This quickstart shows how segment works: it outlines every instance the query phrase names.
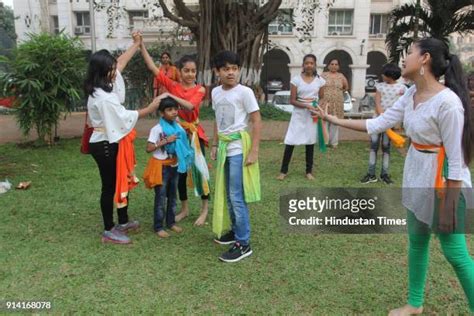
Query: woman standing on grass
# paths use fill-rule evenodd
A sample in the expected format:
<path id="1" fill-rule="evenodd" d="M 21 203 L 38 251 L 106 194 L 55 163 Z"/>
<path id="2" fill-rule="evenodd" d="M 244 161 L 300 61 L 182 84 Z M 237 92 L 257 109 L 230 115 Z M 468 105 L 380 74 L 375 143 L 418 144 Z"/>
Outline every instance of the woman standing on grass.
<path id="1" fill-rule="evenodd" d="M 126 234 L 128 230 L 139 228 L 139 223 L 135 221 L 129 221 L 128 214 L 128 204 L 127 197 L 129 189 L 133 188 L 134 184 L 133 179 L 130 183 L 128 179 L 130 167 L 125 161 L 134 161 L 133 140 L 135 136 L 134 127 L 138 119 L 155 112 L 159 105 L 159 99 L 155 99 L 148 107 L 135 111 L 127 110 L 122 104 L 125 94 L 124 86 L 114 85 L 119 71 L 124 69 L 127 63 L 139 46 L 141 39 L 140 34 L 134 34 L 134 45 L 116 60 L 107 50 L 101 50 L 93 54 L 90 58 L 85 85 L 85 92 L 88 97 L 87 107 L 89 121 L 94 130 L 90 139 L 90 153 L 98 165 L 102 186 L 100 202 L 104 225 L 104 231 L 102 235 L 102 241 L 111 243 L 124 244 L 132 243 L 130 239 Z M 118 223 L 116 227 L 113 220 L 114 196 L 117 203 Z"/>
<path id="2" fill-rule="evenodd" d="M 326 81 L 324 92 L 324 103 L 328 103 L 328 113 L 342 119 L 344 116 L 344 92 L 349 90 L 348 82 L 345 76 L 339 72 L 340 64 L 338 59 L 333 58 L 329 61 L 328 68 L 329 72 L 325 72 L 321 75 Z M 339 136 L 339 126 L 327 122 L 328 138 L 328 145 L 333 148 L 337 148 Z"/>
<path id="3" fill-rule="evenodd" d="M 303 59 L 303 72 L 292 78 L 291 83 L 290 102 L 294 107 L 284 142 L 285 148 L 280 173 L 277 179 L 282 180 L 287 176 L 289 165 L 295 145 L 305 145 L 306 149 L 306 178 L 310 180 L 314 179 L 312 174 L 314 154 L 314 146 L 317 134 L 316 129 L 317 124 L 313 119 L 311 111 L 313 108 L 312 102 L 323 97 L 323 90 L 321 89 L 325 84 L 325 80 L 320 77 L 316 71 L 316 57 L 312 54 L 308 54 Z"/>
<path id="4" fill-rule="evenodd" d="M 472 155 L 473 130 L 470 120 L 470 106 L 469 97 L 460 61 L 456 55 L 450 54 L 447 46 L 439 39 L 429 38 L 416 41 L 409 50 L 403 65 L 402 75 L 415 83 L 395 104 L 376 118 L 368 120 L 344 120 L 328 114 L 326 110 L 320 108 L 315 112 L 333 124 L 374 134 L 380 133 L 402 122 L 411 142 L 404 168 L 403 187 L 409 189 L 403 191 L 403 204 L 408 210 L 409 252 L 408 258 L 409 276 L 409 289 L 407 305 L 391 311 L 389 315 L 402 315 L 421 314 L 423 310 L 424 290 L 428 267 L 429 245 L 431 229 L 437 233 L 444 255 L 453 267 L 465 293 L 471 312 L 474 312 L 474 263 L 468 252 L 464 231 L 465 225 L 466 200 L 470 201 L 472 193 L 471 177 L 468 165 L 471 161 Z M 444 75 L 445 86 L 437 80 Z"/>
<path id="5" fill-rule="evenodd" d="M 155 65 L 144 44 L 142 42 L 141 51 L 148 68 L 152 71 L 155 76 L 157 82 L 165 87 L 169 93 L 168 95 L 177 101 L 180 106 L 178 113 L 182 127 L 186 130 L 195 153 L 194 165 L 189 172 L 196 194 L 201 196 L 202 203 L 200 215 L 193 225 L 200 226 L 205 224 L 208 213 L 209 187 L 209 173 L 205 156 L 204 147 L 208 145 L 208 139 L 199 121 L 199 117 L 200 105 L 205 96 L 205 88 L 200 85 L 196 84 L 197 69 L 195 60 L 189 56 L 182 57 L 178 63 L 178 68 L 180 72 L 181 84 L 170 79 L 161 71 Z M 189 215 L 189 210 L 187 192 L 188 173 L 179 173 L 178 186 L 179 198 L 181 202 L 181 211 L 176 217 L 177 222 L 185 218 Z"/>

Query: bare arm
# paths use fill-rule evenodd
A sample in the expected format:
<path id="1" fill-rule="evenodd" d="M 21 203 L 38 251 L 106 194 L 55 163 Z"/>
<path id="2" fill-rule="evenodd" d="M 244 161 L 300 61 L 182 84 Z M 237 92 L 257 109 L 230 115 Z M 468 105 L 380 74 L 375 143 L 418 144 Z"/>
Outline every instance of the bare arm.
<path id="1" fill-rule="evenodd" d="M 336 116 L 331 115 L 327 114 L 327 104 L 326 104 L 324 109 L 320 106 L 318 106 L 315 110 L 311 111 L 313 112 L 320 117 L 325 120 L 333 124 L 344 127 L 354 130 L 367 132 L 366 121 L 367 120 L 358 120 L 340 119 Z"/>
<path id="2" fill-rule="evenodd" d="M 255 163 L 258 159 L 259 145 L 260 144 L 261 132 L 262 125 L 261 120 L 261 116 L 260 111 L 257 111 L 250 113 L 250 120 L 252 123 L 252 147 L 250 151 L 246 161 L 245 164 L 248 165 Z"/>
<path id="3" fill-rule="evenodd" d="M 159 76 L 158 75 L 160 71 L 156 66 L 153 60 L 149 54 L 143 42 L 142 42 L 140 46 L 141 53 L 148 68 L 155 76 Z"/>
<path id="4" fill-rule="evenodd" d="M 345 76 L 343 75 L 342 74 L 343 78 L 343 91 L 349 91 L 349 85 L 347 80 Z"/>
<path id="5" fill-rule="evenodd" d="M 133 32 L 132 35 L 133 40 L 133 44 L 122 54 L 117 58 L 117 69 L 121 72 L 123 71 L 128 63 L 134 55 L 140 46 L 141 40 L 142 42 L 141 34 L 137 32 Z"/>

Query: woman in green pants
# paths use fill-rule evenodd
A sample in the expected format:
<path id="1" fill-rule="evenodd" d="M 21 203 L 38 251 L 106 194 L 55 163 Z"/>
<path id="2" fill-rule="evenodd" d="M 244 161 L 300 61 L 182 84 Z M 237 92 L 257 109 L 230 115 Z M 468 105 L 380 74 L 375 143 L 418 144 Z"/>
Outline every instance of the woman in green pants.
<path id="1" fill-rule="evenodd" d="M 344 120 L 328 114 L 326 110 L 319 108 L 314 112 L 331 123 L 356 130 L 366 131 L 370 134 L 380 133 L 402 122 L 411 143 L 405 162 L 403 180 L 403 204 L 408 210 L 409 250 L 409 286 L 408 301 L 406 305 L 391 311 L 389 315 L 404 315 L 421 314 L 423 310 L 424 289 L 428 267 L 430 232 L 434 230 L 439 238 L 444 255 L 452 266 L 466 295 L 470 310 L 474 314 L 474 263 L 468 252 L 464 230 L 464 217 L 466 209 L 466 202 L 470 202 L 472 185 L 468 166 L 471 161 L 471 151 L 474 135 L 470 120 L 470 100 L 460 61 L 456 55 L 450 54 L 448 48 L 442 41 L 430 37 L 415 42 L 409 50 L 403 64 L 402 76 L 415 83 L 393 106 L 377 118 L 368 120 Z M 444 75 L 445 86 L 437 80 Z"/>

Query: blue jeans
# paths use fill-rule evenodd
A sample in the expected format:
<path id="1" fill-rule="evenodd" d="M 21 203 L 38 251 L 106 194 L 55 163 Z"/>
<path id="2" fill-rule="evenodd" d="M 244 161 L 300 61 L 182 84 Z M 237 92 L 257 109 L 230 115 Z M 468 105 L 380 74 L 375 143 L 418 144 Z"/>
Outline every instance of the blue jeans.
<path id="1" fill-rule="evenodd" d="M 249 211 L 244 197 L 243 180 L 243 172 L 242 168 L 243 164 L 243 154 L 227 157 L 226 156 L 225 169 L 225 179 L 227 199 L 227 204 L 232 224 L 232 229 L 234 233 L 236 241 L 245 246 L 249 244 L 250 232 Z"/>
<path id="2" fill-rule="evenodd" d="M 162 185 L 156 186 L 154 188 L 155 192 L 154 209 L 154 230 L 157 232 L 163 230 L 163 221 L 165 216 L 164 212 L 166 206 L 166 225 L 168 228 L 172 227 L 175 223 L 176 200 L 177 194 L 177 186 L 178 176 L 177 167 L 163 166 L 162 175 Z"/>
<path id="3" fill-rule="evenodd" d="M 371 140 L 369 160 L 369 165 L 368 172 L 370 176 L 375 176 L 376 170 L 377 154 L 381 141 L 382 143 L 382 163 L 381 176 L 388 174 L 390 155 L 390 140 L 387 134 L 384 131 L 383 133 L 370 135 Z"/>

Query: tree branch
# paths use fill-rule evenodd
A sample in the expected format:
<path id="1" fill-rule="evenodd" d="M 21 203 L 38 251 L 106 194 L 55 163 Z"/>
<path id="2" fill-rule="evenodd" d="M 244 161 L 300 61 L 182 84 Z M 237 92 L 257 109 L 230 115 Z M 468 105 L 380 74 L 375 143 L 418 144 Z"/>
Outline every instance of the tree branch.
<path id="1" fill-rule="evenodd" d="M 162 8 L 164 16 L 174 22 L 182 26 L 188 27 L 190 28 L 197 29 L 199 28 L 199 24 L 194 21 L 188 21 L 184 19 L 178 17 L 172 13 L 171 12 L 168 8 L 164 0 L 159 0 L 160 5 Z"/>

